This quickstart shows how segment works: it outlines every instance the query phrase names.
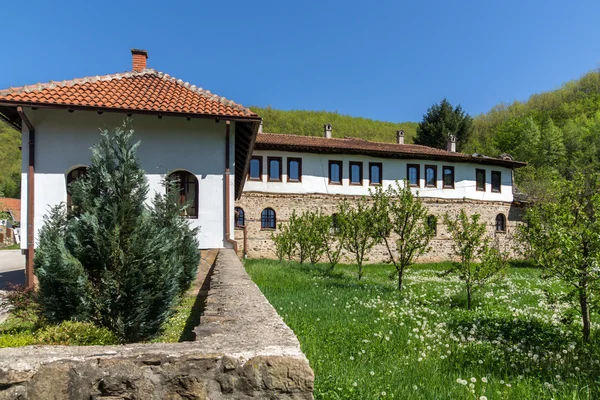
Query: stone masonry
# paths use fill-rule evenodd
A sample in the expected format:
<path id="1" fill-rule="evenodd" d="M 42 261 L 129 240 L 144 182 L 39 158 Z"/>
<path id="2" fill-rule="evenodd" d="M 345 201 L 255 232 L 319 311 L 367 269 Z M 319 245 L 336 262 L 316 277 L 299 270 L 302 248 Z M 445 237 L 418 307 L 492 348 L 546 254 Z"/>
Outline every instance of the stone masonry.
<path id="1" fill-rule="evenodd" d="M 200 326 L 196 328 L 197 341 L 171 344 L 136 344 L 120 346 L 31 346 L 20 348 L 0 349 L 0 400 L 11 399 L 36 400 L 40 399 L 71 400 L 90 399 L 94 400 L 209 399 L 296 399 L 301 400 L 312 399 L 314 375 L 295 337 L 247 274 L 232 250 L 221 250 L 217 258 Z"/>
<path id="2" fill-rule="evenodd" d="M 468 200 L 455 200 L 428 198 L 421 198 L 433 216 L 437 216 L 437 233 L 430 243 L 431 250 L 420 258 L 419 262 L 436 262 L 451 259 L 452 249 L 452 242 L 443 223 L 443 215 L 447 213 L 451 216 L 455 216 L 464 208 L 468 214 L 480 213 L 482 221 L 488 224 L 488 232 L 499 244 L 501 249 L 508 251 L 513 255 L 518 255 L 515 250 L 519 245 L 515 238 L 516 228 L 522 220 L 524 209 L 512 203 Z M 251 192 L 244 192 L 242 198 L 236 202 L 236 207 L 240 207 L 244 210 L 248 245 L 246 255 L 251 258 L 275 258 L 275 250 L 271 235 L 276 232 L 261 229 L 261 211 L 269 206 L 276 212 L 277 224 L 286 223 L 294 210 L 298 213 L 309 210 L 315 210 L 320 209 L 323 213 L 330 214 L 335 213 L 340 202 L 346 199 L 351 202 L 358 198 L 354 196 L 307 194 L 271 194 Z M 384 262 L 389 258 L 385 245 L 381 244 L 377 246 L 369 253 L 368 262 Z M 496 232 L 495 226 L 496 216 L 502 212 L 506 218 L 506 232 Z M 236 228 L 235 237 L 239 244 L 240 253 L 243 251 L 243 230 Z M 344 261 L 349 262 L 353 261 L 346 256 Z"/>

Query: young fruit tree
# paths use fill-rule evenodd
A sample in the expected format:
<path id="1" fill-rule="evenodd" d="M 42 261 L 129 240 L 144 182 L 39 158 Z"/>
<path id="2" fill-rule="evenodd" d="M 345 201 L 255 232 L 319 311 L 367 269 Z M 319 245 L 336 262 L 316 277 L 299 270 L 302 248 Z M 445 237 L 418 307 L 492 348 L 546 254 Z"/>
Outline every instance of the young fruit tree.
<path id="1" fill-rule="evenodd" d="M 360 280 L 363 275 L 363 264 L 369 251 L 379 242 L 379 236 L 376 234 L 374 220 L 371 208 L 366 198 L 361 198 L 355 202 L 355 206 L 350 206 L 346 199 L 339 205 L 338 218 L 341 234 L 345 237 L 344 246 L 345 250 L 354 255 L 358 270 L 358 279 Z"/>
<path id="2" fill-rule="evenodd" d="M 329 270 L 332 271 L 339 262 L 342 254 L 342 250 L 345 242 L 345 237 L 339 226 L 339 218 L 338 214 L 329 215 L 319 214 L 319 217 L 315 221 L 316 232 L 320 238 L 320 243 L 323 248 L 329 264 Z"/>
<path id="3" fill-rule="evenodd" d="M 391 262 L 396 268 L 398 275 L 398 290 L 402 291 L 404 273 L 414 262 L 417 258 L 429 249 L 429 243 L 433 235 L 433 230 L 427 226 L 427 209 L 418 196 L 413 194 L 406 181 L 403 186 L 397 181 L 395 186 L 390 186 L 385 190 L 379 187 L 372 191 L 373 207 L 374 230 L 379 239 L 385 243 Z M 389 234 L 395 234 L 396 238 L 392 239 Z"/>
<path id="4" fill-rule="evenodd" d="M 171 316 L 174 306 L 180 297 L 189 287 L 195 275 L 200 258 L 196 233 L 181 216 L 187 207 L 178 203 L 178 183 L 166 181 L 164 194 L 156 194 L 152 206 L 146 204 L 149 188 L 145 174 L 135 153 L 140 143 L 132 143 L 133 128 L 127 119 L 122 126 L 115 128 L 113 134 L 103 131 L 99 142 L 93 146 L 91 162 L 86 174 L 71 185 L 72 204 L 67 211 L 64 203 L 51 209 L 40 232 L 39 244 L 34 262 L 34 269 L 39 281 L 39 298 L 42 315 L 48 322 L 55 323 L 68 320 L 91 322 L 98 326 L 109 328 L 123 343 L 149 339 L 158 333 L 163 323 Z"/>
<path id="5" fill-rule="evenodd" d="M 555 189 L 559 195 L 557 201 L 537 204 L 527 212 L 525 220 L 527 224 L 521 227 L 521 234 L 529 245 L 529 251 L 534 260 L 543 268 L 545 277 L 554 277 L 562 280 L 572 289 L 569 294 L 578 304 L 582 319 L 582 331 L 584 340 L 589 342 L 591 331 L 590 308 L 600 287 L 600 175 L 596 173 L 585 176 L 579 175 L 574 180 L 556 185 Z"/>
<path id="6" fill-rule="evenodd" d="M 486 224 L 479 222 L 480 214 L 474 214 L 469 217 L 462 209 L 456 218 L 451 218 L 447 213 L 444 217 L 444 222 L 453 242 L 453 252 L 461 261 L 454 262 L 452 266 L 446 273 L 457 273 L 459 278 L 464 283 L 467 294 L 467 307 L 470 311 L 472 304 L 472 293 L 489 283 L 502 277 L 507 267 L 507 257 L 497 247 L 491 245 L 491 237 L 486 234 Z"/>

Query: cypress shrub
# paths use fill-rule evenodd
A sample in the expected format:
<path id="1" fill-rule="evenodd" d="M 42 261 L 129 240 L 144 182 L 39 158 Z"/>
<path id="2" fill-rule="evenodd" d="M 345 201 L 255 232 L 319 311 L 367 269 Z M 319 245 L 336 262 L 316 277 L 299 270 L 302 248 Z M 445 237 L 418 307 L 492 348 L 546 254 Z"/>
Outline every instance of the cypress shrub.
<path id="1" fill-rule="evenodd" d="M 133 128 L 127 119 L 122 126 L 115 128 L 112 135 L 106 130 L 102 131 L 100 142 L 92 147 L 92 160 L 86 174 L 71 185 L 72 205 L 68 211 L 63 203 L 51 210 L 40 233 L 40 239 L 34 265 L 40 288 L 40 303 L 43 317 L 52 324 L 67 320 L 89 322 L 112 331 L 121 342 L 131 342 L 149 339 L 157 333 L 164 322 L 172 313 L 175 304 L 194 279 L 200 256 L 196 237 L 197 229 L 192 229 L 181 216 L 187 205 L 182 206 L 177 203 L 178 182 L 164 181 L 167 194 L 156 194 L 150 207 L 147 203 L 149 186 L 136 154 L 139 143 L 132 143 Z"/>

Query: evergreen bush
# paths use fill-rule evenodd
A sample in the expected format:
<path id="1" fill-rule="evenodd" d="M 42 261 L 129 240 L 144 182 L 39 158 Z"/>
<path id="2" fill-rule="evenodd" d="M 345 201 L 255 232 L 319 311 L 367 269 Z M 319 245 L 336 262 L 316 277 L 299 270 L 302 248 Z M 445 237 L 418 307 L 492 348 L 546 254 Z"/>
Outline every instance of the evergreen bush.
<path id="1" fill-rule="evenodd" d="M 35 272 L 39 280 L 40 302 L 43 316 L 51 323 L 73 320 L 93 323 L 98 326 L 107 328 L 114 333 L 120 342 L 131 342 L 149 339 L 157 333 L 165 320 L 170 316 L 179 297 L 190 285 L 195 275 L 200 256 L 196 236 L 197 229 L 191 229 L 186 221 L 180 217 L 187 206 L 177 203 L 178 182 L 165 181 L 165 194 L 156 194 L 151 208 L 145 203 L 150 189 L 136 154 L 139 143 L 132 143 L 133 128 L 127 119 L 112 135 L 106 130 L 102 131 L 101 139 L 92 149 L 91 165 L 84 176 L 71 185 L 72 205 L 67 211 L 64 204 L 51 209 L 41 230 L 39 244 L 34 263 Z"/>

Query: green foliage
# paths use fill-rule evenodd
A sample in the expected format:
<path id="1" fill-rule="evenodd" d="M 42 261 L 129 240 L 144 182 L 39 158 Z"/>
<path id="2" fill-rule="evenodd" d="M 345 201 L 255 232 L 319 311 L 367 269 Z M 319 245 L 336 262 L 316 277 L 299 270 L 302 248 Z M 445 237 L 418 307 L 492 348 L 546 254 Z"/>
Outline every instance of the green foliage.
<path id="1" fill-rule="evenodd" d="M 293 258 L 295 251 L 295 238 L 294 233 L 291 229 L 289 222 L 288 224 L 279 224 L 278 234 L 272 233 L 271 237 L 275 245 L 276 256 L 281 263 L 285 257 L 289 261 Z M 294 211 L 291 215 L 294 216 Z"/>
<path id="2" fill-rule="evenodd" d="M 363 266 L 364 262 L 369 260 L 365 257 L 375 245 L 381 241 L 377 229 L 375 218 L 367 199 L 363 197 L 355 201 L 353 207 L 345 199 L 339 206 L 337 217 L 341 233 L 345 239 L 343 245 L 344 249 L 354 256 L 358 270 L 358 279 L 360 280 L 363 275 Z"/>
<path id="3" fill-rule="evenodd" d="M 411 142 L 415 135 L 417 123 L 411 122 L 403 122 L 399 123 L 379 121 L 365 118 L 342 115 L 336 112 L 299 110 L 277 110 L 270 107 L 263 108 L 259 107 L 249 107 L 264 119 L 264 132 L 293 134 L 309 136 L 323 136 L 323 124 L 330 123 L 333 127 L 333 138 L 354 137 L 368 140 L 386 142 L 395 142 L 396 138 L 395 134 L 396 130 L 404 130 L 406 142 Z"/>
<path id="4" fill-rule="evenodd" d="M 398 290 L 402 290 L 404 272 L 414 263 L 417 258 L 429 249 L 429 243 L 434 233 L 427 225 L 427 209 L 418 196 L 413 194 L 406 180 L 402 186 L 397 180 L 394 186 L 390 185 L 385 191 L 380 186 L 371 192 L 374 204 L 372 210 L 375 227 L 374 231 L 378 234 L 379 239 L 385 243 L 391 262 L 396 268 L 398 275 Z M 398 238 L 394 240 L 390 240 L 390 233 L 394 233 Z"/>
<path id="5" fill-rule="evenodd" d="M 578 80 L 568 82 L 559 90 L 532 95 L 527 102 L 515 102 L 509 105 L 500 104 L 488 112 L 475 118 L 473 135 L 464 148 L 466 152 L 478 152 L 494 156 L 504 153 L 508 153 L 518 160 L 526 161 L 531 165 L 526 169 L 517 169 L 515 176 L 516 182 L 523 191 L 531 195 L 534 199 L 544 201 L 551 196 L 552 182 L 558 180 L 571 180 L 579 172 L 600 170 L 600 69 L 588 73 Z"/>
<path id="6" fill-rule="evenodd" d="M 146 340 L 157 334 L 164 321 L 169 318 L 179 297 L 189 286 L 199 262 L 199 255 L 195 229 L 190 229 L 181 217 L 187 205 L 179 206 L 173 197 L 178 190 L 171 190 L 168 194 L 156 196 L 150 209 L 145 203 L 148 192 L 147 180 L 135 154 L 138 145 L 131 142 L 133 131 L 128 120 L 121 127 L 115 128 L 113 136 L 103 130 L 100 141 L 92 148 L 92 159 L 86 175 L 71 185 L 72 207 L 69 211 L 62 205 L 53 208 L 45 218 L 45 223 L 40 232 L 40 241 L 34 262 L 35 272 L 39 280 L 40 301 L 43 315 L 50 324 L 68 320 L 90 322 L 109 329 L 123 342 Z M 165 182 L 166 187 L 177 183 Z"/>
<path id="7" fill-rule="evenodd" d="M 9 284 L 7 290 L 2 294 L 0 294 L 0 312 L 9 312 L 12 317 L 25 323 L 26 324 L 35 324 L 38 322 L 39 306 L 37 299 L 37 294 L 34 288 L 23 285 L 15 285 Z"/>
<path id="8" fill-rule="evenodd" d="M 507 257 L 498 250 L 497 246 L 490 246 L 491 238 L 486 235 L 486 224 L 479 222 L 480 214 L 473 214 L 469 218 L 463 209 L 456 218 L 451 218 L 447 213 L 444 217 L 444 222 L 453 241 L 453 252 L 461 261 L 455 263 L 445 273 L 457 273 L 459 278 L 464 283 L 467 294 L 467 309 L 471 309 L 473 292 L 489 283 L 493 280 L 501 277 L 507 266 Z"/>
<path id="9" fill-rule="evenodd" d="M 21 152 L 19 148 L 21 145 L 21 133 L 10 127 L 0 121 L 0 197 L 20 198 L 21 162 Z"/>
<path id="10" fill-rule="evenodd" d="M 339 215 L 335 214 L 330 216 L 321 214 L 319 218 L 315 222 L 317 235 L 320 236 L 320 240 L 324 249 L 329 266 L 331 272 L 340 261 L 345 241 L 345 236 L 346 232 L 342 232 L 339 226 Z"/>
<path id="11" fill-rule="evenodd" d="M 89 322 L 65 321 L 57 325 L 51 325 L 44 328 L 35 334 L 37 344 L 46 345 L 77 345 L 81 346 L 92 345 L 109 345 L 119 343 L 117 336 L 107 328 L 98 327 Z"/>
<path id="12" fill-rule="evenodd" d="M 429 108 L 417 128 L 416 135 L 413 143 L 432 147 L 445 149 L 449 134 L 457 137 L 457 149 L 460 150 L 463 144 L 467 142 L 472 130 L 472 118 L 462 110 L 462 106 L 453 107 L 445 97 L 439 104 L 435 104 Z"/>
<path id="13" fill-rule="evenodd" d="M 544 270 L 546 276 L 560 279 L 572 289 L 569 294 L 574 301 L 571 305 L 578 304 L 582 319 L 583 336 L 586 341 L 590 340 L 591 323 L 590 316 L 590 307 L 596 302 L 600 287 L 600 217 L 600 174 L 594 173 L 584 176 L 579 174 L 573 181 L 555 185 L 554 189 L 559 195 L 557 201 L 540 203 L 529 209 L 526 215 L 527 224 L 520 231 L 530 247 L 528 252 Z"/>

